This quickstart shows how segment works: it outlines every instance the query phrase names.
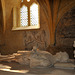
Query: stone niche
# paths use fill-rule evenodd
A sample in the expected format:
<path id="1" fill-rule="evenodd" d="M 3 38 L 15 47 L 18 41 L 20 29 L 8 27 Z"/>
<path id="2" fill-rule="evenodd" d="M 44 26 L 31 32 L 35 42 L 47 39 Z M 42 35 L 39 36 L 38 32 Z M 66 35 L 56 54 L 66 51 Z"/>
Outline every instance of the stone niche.
<path id="1" fill-rule="evenodd" d="M 59 22 L 59 23 L 56 30 L 56 46 L 57 50 L 56 51 L 62 50 L 60 51 L 66 51 L 69 55 L 70 58 L 73 58 L 73 43 L 75 40 L 75 7 L 74 7 L 66 13 L 64 15 Z"/>

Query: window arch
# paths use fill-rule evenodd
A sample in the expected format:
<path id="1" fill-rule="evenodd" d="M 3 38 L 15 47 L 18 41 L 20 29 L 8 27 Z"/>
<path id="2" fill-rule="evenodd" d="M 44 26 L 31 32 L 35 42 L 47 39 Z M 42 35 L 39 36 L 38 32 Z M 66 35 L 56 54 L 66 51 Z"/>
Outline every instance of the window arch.
<path id="1" fill-rule="evenodd" d="M 18 24 L 18 25 L 14 25 L 13 30 L 19 30 L 20 29 L 21 30 L 21 29 L 39 29 L 40 27 L 39 5 L 38 2 L 36 0 L 21 0 L 21 7 L 20 7 L 20 11 L 19 11 L 20 13 L 19 13 L 19 18 L 20 18 L 20 20 L 18 20 L 18 23 L 13 23 L 13 24 Z M 15 13 L 15 12 L 14 13 Z M 14 16 L 15 17 L 15 16 Z M 14 19 L 15 19 L 15 18 Z M 15 21 L 15 20 L 14 20 Z M 20 21 L 20 22 L 19 22 Z M 19 23 L 19 24 L 18 23 Z"/>

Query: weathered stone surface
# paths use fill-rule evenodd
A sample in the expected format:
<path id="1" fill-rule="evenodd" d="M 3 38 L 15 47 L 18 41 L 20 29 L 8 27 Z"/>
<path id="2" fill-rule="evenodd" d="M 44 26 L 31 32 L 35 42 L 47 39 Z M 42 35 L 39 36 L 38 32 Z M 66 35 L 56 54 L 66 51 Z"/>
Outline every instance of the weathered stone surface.
<path id="1" fill-rule="evenodd" d="M 42 50 L 46 50 L 48 43 L 47 38 L 46 34 L 47 36 L 46 30 L 45 32 L 46 28 L 45 30 L 35 31 L 36 30 L 32 31 L 26 31 L 24 35 L 25 37 L 24 36 L 25 45 L 26 49 L 31 50 L 34 45 L 38 45 L 39 49 Z"/>
<path id="2" fill-rule="evenodd" d="M 69 59 L 69 55 L 65 52 L 58 52 L 58 54 L 57 52 L 55 56 L 54 54 L 54 57 L 55 59 L 54 58 L 55 62 L 67 62 Z"/>
<path id="3" fill-rule="evenodd" d="M 71 63 L 58 63 L 54 64 L 55 69 L 56 68 L 67 69 L 74 69 L 75 65 L 75 64 Z"/>
<path id="4" fill-rule="evenodd" d="M 16 61 L 23 65 L 30 65 L 30 55 L 31 51 L 20 51 L 17 53 L 21 54 Z"/>
<path id="5" fill-rule="evenodd" d="M 56 46 L 61 48 L 59 49 L 61 50 L 57 50 L 59 51 L 62 50 L 67 52 L 68 53 L 70 58 L 73 59 L 73 43 L 75 40 L 75 7 L 73 7 L 73 8 L 69 10 L 69 11 L 65 13 L 59 22 L 56 30 Z M 56 49 L 55 53 L 57 51 Z M 64 47 L 64 48 L 63 49 L 63 47 Z"/>
<path id="6" fill-rule="evenodd" d="M 33 68 L 43 67 L 47 67 L 52 66 L 54 62 L 53 59 L 53 55 L 46 51 L 35 51 L 37 52 L 32 51 L 30 58 L 30 67 Z"/>
<path id="7" fill-rule="evenodd" d="M 55 54 L 57 55 L 52 55 L 52 54 L 46 51 L 34 50 L 30 51 L 18 51 L 17 54 L 21 54 L 19 56 L 15 56 L 17 60 L 16 61 L 23 65 L 28 65 L 32 68 L 38 68 L 49 67 L 53 65 L 57 62 L 68 62 L 69 58 L 68 54 L 65 52 L 59 52 Z"/>

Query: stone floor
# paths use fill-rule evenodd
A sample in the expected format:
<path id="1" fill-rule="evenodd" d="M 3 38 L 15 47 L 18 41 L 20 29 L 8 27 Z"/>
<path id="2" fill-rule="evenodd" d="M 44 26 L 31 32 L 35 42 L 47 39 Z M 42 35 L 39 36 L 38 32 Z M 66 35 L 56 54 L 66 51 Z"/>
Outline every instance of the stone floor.
<path id="1" fill-rule="evenodd" d="M 0 75 L 75 75 L 75 69 L 57 69 L 53 67 L 52 68 L 48 67 L 50 68 L 40 68 L 42 69 L 36 68 L 38 69 L 33 68 L 29 68 L 29 66 L 20 65 L 19 63 L 13 62 L 7 63 L 9 62 L 0 62 Z M 1 65 L 2 65 L 2 66 L 1 67 Z"/>

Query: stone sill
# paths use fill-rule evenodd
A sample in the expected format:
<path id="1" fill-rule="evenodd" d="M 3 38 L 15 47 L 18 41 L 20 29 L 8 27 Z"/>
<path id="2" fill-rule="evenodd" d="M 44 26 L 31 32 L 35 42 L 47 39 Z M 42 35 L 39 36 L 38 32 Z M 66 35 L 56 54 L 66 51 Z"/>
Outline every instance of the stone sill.
<path id="1" fill-rule="evenodd" d="M 27 30 L 36 29 L 40 29 L 40 26 L 28 26 L 26 27 L 13 27 L 12 30 Z"/>

